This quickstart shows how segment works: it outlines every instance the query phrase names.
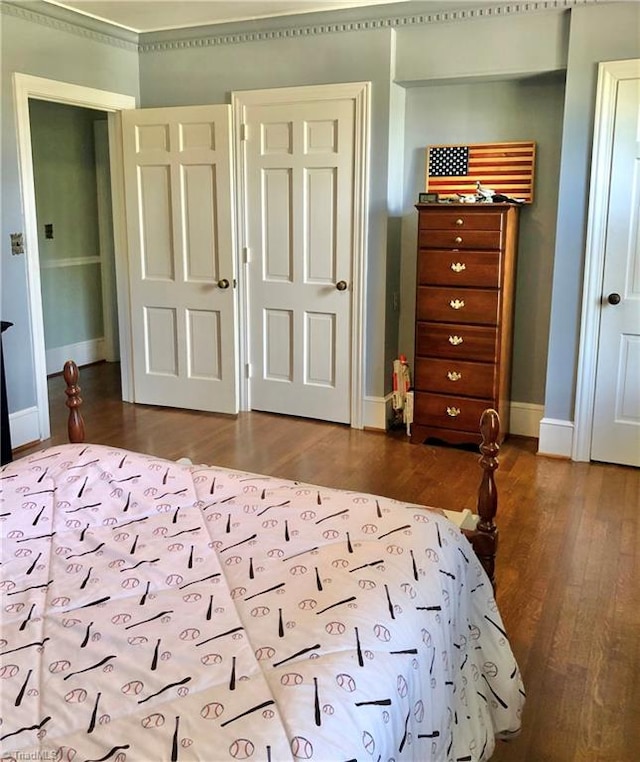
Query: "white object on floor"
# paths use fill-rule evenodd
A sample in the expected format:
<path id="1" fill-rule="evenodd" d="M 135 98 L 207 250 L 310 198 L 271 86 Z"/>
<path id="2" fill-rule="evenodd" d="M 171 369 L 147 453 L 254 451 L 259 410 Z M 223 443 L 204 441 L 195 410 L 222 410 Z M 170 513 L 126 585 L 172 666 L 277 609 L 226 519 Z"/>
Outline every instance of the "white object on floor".
<path id="1" fill-rule="evenodd" d="M 443 510 L 446 517 L 453 523 L 461 529 L 471 530 L 475 530 L 479 519 L 478 514 L 472 514 L 470 510 L 465 508 L 461 511 L 455 511 Z"/>

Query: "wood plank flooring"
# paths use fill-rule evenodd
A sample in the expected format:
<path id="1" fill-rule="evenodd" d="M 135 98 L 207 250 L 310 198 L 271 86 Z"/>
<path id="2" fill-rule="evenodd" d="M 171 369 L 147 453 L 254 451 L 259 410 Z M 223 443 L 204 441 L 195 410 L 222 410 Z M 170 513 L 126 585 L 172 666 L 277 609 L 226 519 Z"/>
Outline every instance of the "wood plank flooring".
<path id="1" fill-rule="evenodd" d="M 527 700 L 522 735 L 509 743 L 499 743 L 492 759 L 498 762 L 636 762 L 640 755 L 640 470 L 603 464 L 582 464 L 536 456 L 536 441 L 512 437 L 503 444 L 496 478 L 499 491 L 500 550 L 497 565 L 498 603 L 526 684 Z M 110 444 L 174 459 L 185 455 L 193 460 L 340 488 L 358 490 L 450 509 L 474 508 L 480 473 L 475 450 L 409 444 L 402 431 L 389 434 L 353 430 L 340 425 L 255 412 L 229 417 L 121 403 L 118 365 L 102 364 L 83 368 L 80 376 L 88 441 Z M 66 441 L 66 412 L 63 378 L 50 378 L 53 439 L 19 453 Z"/>

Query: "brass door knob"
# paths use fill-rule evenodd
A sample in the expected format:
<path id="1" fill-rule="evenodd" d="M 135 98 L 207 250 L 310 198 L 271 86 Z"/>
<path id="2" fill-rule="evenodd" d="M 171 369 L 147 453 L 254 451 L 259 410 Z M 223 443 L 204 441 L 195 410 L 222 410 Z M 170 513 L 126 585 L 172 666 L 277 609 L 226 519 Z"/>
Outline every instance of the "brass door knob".
<path id="1" fill-rule="evenodd" d="M 336 289 L 339 291 L 343 291 L 347 290 L 348 285 L 346 281 L 342 280 L 341 280 L 336 283 Z"/>
<path id="2" fill-rule="evenodd" d="M 230 287 L 230 283 L 228 279 L 222 279 L 220 280 L 219 280 L 217 286 L 221 289 L 227 289 Z"/>

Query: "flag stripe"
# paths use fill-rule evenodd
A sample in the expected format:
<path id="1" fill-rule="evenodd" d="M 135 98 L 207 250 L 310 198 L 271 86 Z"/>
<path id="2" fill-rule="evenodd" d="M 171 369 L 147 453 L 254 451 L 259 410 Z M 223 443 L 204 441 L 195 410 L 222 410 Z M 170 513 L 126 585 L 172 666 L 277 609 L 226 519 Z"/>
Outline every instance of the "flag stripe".
<path id="1" fill-rule="evenodd" d="M 437 193 L 442 197 L 475 193 L 478 182 L 498 193 L 511 196 L 530 204 L 533 199 L 533 184 L 535 161 L 535 142 L 519 142 L 491 143 L 460 145 L 429 145 L 426 150 L 426 190 Z"/>
<path id="2" fill-rule="evenodd" d="M 468 178 L 451 178 L 450 180 L 446 178 L 439 178 L 443 182 L 435 182 L 430 183 L 430 188 L 437 189 L 441 192 L 443 188 L 448 185 L 459 185 L 461 184 L 476 190 L 476 181 Z M 529 181 L 513 179 L 502 182 L 502 185 L 508 184 L 523 187 L 530 187 L 531 185 Z"/>
<path id="3" fill-rule="evenodd" d="M 480 158 L 473 158 L 469 160 L 469 164 L 475 166 L 508 165 L 528 167 L 531 167 L 532 163 L 532 158 L 522 159 L 513 159 L 509 157 L 495 157 Z"/>
<path id="4" fill-rule="evenodd" d="M 507 148 L 497 149 L 495 147 L 487 148 L 470 148 L 470 156 L 477 156 L 493 155 L 500 156 L 510 156 L 514 155 L 519 156 L 531 156 L 534 152 L 530 149 L 521 148 L 505 149 Z"/>

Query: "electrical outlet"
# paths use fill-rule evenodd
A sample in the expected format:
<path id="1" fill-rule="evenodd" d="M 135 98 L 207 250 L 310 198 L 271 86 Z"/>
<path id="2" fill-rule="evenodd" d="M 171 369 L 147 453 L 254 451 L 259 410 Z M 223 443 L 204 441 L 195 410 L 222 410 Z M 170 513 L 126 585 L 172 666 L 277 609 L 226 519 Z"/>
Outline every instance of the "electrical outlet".
<path id="1" fill-rule="evenodd" d="M 22 233 L 10 233 L 11 247 L 11 251 L 12 255 L 17 255 L 24 254 L 24 238 Z"/>
<path id="2" fill-rule="evenodd" d="M 44 225 L 45 239 L 53 239 L 54 237 L 53 228 L 53 224 L 51 223 L 47 223 Z"/>

